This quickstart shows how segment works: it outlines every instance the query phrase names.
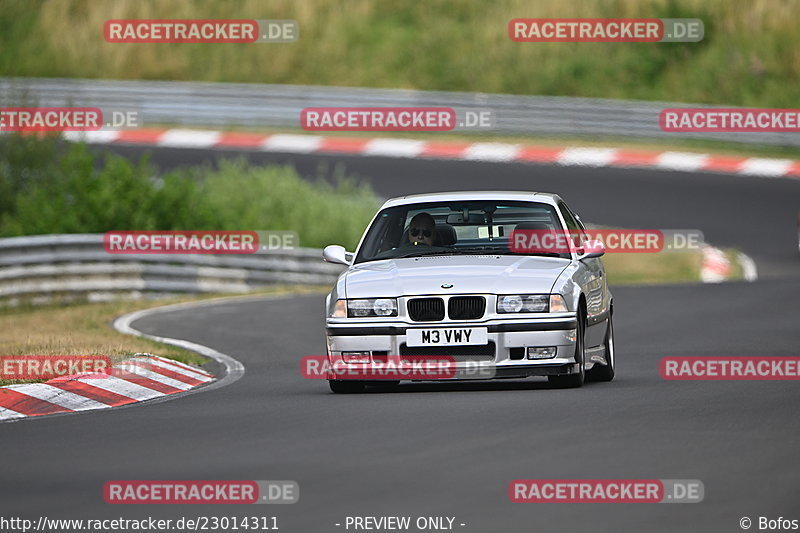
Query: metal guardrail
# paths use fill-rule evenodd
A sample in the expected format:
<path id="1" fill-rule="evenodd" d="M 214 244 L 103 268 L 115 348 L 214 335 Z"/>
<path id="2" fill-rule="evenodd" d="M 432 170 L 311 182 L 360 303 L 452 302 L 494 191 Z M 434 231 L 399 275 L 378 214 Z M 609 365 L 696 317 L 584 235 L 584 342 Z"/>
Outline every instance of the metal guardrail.
<path id="1" fill-rule="evenodd" d="M 305 248 L 273 251 L 268 254 L 247 255 L 165 254 L 109 254 L 103 249 L 103 234 L 67 234 L 18 237 L 0 239 L 0 303 L 13 305 L 21 302 L 42 303 L 57 299 L 72 299 L 105 300 L 118 297 L 137 298 L 149 295 L 214 292 L 246 292 L 261 287 L 278 284 L 333 284 L 343 267 L 323 262 L 321 250 Z"/>
<path id="2" fill-rule="evenodd" d="M 492 130 L 479 130 L 486 133 L 521 135 L 587 137 L 608 136 L 662 139 L 675 138 L 690 138 L 785 146 L 800 146 L 800 136 L 790 133 L 771 132 L 757 133 L 670 133 L 661 131 L 658 124 L 659 113 L 663 108 L 684 107 L 721 107 L 691 104 L 582 98 L 448 92 L 308 86 L 186 82 L 89 80 L 82 79 L 0 78 L 0 106 L 38 105 L 43 106 L 87 106 L 103 108 L 125 108 L 139 111 L 145 125 L 168 124 L 189 126 L 298 128 L 301 109 L 308 107 L 446 106 L 461 111 L 492 110 L 496 121 Z"/>

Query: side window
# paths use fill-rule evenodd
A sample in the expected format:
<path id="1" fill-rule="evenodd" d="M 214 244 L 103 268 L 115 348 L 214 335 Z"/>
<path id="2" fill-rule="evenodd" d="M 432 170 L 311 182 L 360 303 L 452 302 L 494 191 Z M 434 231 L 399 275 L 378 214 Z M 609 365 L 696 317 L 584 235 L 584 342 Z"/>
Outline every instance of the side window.
<path id="1" fill-rule="evenodd" d="M 583 226 L 575 217 L 563 201 L 558 203 L 558 207 L 564 219 L 571 238 L 575 246 L 581 246 L 584 241 L 587 240 Z"/>
<path id="2" fill-rule="evenodd" d="M 570 212 L 573 216 L 577 222 L 581 230 L 585 232 L 586 229 L 585 226 L 578 216 L 571 212 L 571 209 Z"/>
<path id="3" fill-rule="evenodd" d="M 574 217 L 571 212 L 566 206 L 563 202 L 559 202 L 558 206 L 561 213 L 569 230 L 580 230 L 581 228 L 578 222 Z"/>
<path id="4" fill-rule="evenodd" d="M 381 213 L 369 229 L 356 259 L 356 263 L 373 259 L 377 255 L 392 249 L 397 246 L 400 240 L 403 229 L 403 223 L 405 219 L 404 213 L 394 208 Z"/>
<path id="5" fill-rule="evenodd" d="M 386 222 L 386 229 L 382 239 L 379 251 L 381 252 L 393 249 L 398 246 L 402 236 L 404 228 L 404 217 L 393 214 Z"/>

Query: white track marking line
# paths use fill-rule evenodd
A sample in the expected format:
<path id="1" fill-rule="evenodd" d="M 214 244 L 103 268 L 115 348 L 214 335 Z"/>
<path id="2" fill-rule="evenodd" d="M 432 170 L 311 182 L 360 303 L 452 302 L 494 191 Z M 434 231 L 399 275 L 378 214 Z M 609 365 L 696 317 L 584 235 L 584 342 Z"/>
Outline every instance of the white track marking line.
<path id="1" fill-rule="evenodd" d="M 191 365 L 174 360 L 161 357 L 149 354 L 145 354 L 151 359 L 156 359 L 162 362 L 170 365 L 175 366 L 197 373 L 213 378 L 214 378 L 213 374 L 209 373 L 202 369 Z"/>
<path id="2" fill-rule="evenodd" d="M 132 327 L 131 323 L 141 318 L 171 311 L 190 309 L 218 304 L 226 302 L 253 299 L 280 299 L 280 296 L 269 297 L 259 296 L 241 296 L 235 297 L 220 298 L 198 302 L 189 302 L 178 304 L 173 304 L 156 308 L 132 312 L 116 319 L 113 324 L 114 329 L 122 333 L 147 338 L 162 343 L 180 347 L 200 354 L 214 360 L 225 368 L 225 375 L 220 379 L 215 378 L 214 382 L 189 392 L 190 393 L 208 391 L 228 385 L 240 379 L 245 373 L 245 366 L 236 359 L 204 345 L 181 339 L 153 335 L 144 333 Z M 175 395 L 171 397 L 166 395 L 165 399 L 172 399 Z"/>
<path id="3" fill-rule="evenodd" d="M 193 388 L 193 386 L 181 381 L 176 380 L 136 365 L 123 363 L 115 366 L 116 368 L 144 378 L 150 379 L 180 390 L 187 390 Z M 135 376 L 129 379 L 135 380 Z"/>
<path id="4" fill-rule="evenodd" d="M 794 162 L 792 160 L 784 159 L 752 158 L 748 158 L 741 166 L 739 170 L 739 174 L 754 176 L 759 176 L 778 177 L 786 174 Z"/>
<path id="5" fill-rule="evenodd" d="M 556 159 L 556 163 L 563 165 L 590 166 L 606 166 L 611 164 L 617 156 L 618 150 L 613 148 L 567 148 L 560 153 Z"/>
<path id="6" fill-rule="evenodd" d="M 18 418 L 23 418 L 27 416 L 17 412 L 10 409 L 0 407 L 0 420 L 8 420 Z"/>
<path id="7" fill-rule="evenodd" d="M 102 378 L 82 378 L 77 381 L 129 398 L 136 401 L 140 401 L 162 396 L 165 394 L 135 383 L 112 376 Z"/>
<path id="8" fill-rule="evenodd" d="M 213 381 L 213 378 L 203 374 L 176 366 L 154 358 L 140 357 L 136 357 L 128 360 L 130 361 L 138 361 L 156 366 L 165 370 L 176 373 L 189 378 L 204 382 Z"/>
<path id="9" fill-rule="evenodd" d="M 98 144 L 114 143 L 119 137 L 119 131 L 106 131 L 101 130 L 97 131 L 69 131 L 63 132 L 63 138 L 69 141 L 76 142 L 84 142 Z"/>
<path id="10" fill-rule="evenodd" d="M 308 153 L 318 150 L 323 140 L 322 136 L 282 134 L 276 134 L 268 137 L 261 145 L 261 149 L 265 151 L 272 151 L 298 153 Z"/>
<path id="11" fill-rule="evenodd" d="M 205 148 L 212 147 L 219 142 L 221 135 L 219 131 L 192 130 L 178 129 L 169 129 L 159 139 L 156 143 L 160 146 L 174 147 Z"/>
<path id="12" fill-rule="evenodd" d="M 522 147 L 516 144 L 496 143 L 473 143 L 462 153 L 462 159 L 468 160 L 487 161 L 512 161 L 516 159 Z"/>
<path id="13" fill-rule="evenodd" d="M 420 141 L 403 139 L 383 139 L 380 138 L 372 140 L 366 144 L 362 153 L 364 155 L 399 157 L 418 157 L 423 151 L 426 144 L 424 141 Z"/>
<path id="14" fill-rule="evenodd" d="M 690 171 L 700 170 L 709 158 L 708 154 L 702 154 L 683 152 L 664 152 L 657 157 L 655 166 L 664 169 Z"/>

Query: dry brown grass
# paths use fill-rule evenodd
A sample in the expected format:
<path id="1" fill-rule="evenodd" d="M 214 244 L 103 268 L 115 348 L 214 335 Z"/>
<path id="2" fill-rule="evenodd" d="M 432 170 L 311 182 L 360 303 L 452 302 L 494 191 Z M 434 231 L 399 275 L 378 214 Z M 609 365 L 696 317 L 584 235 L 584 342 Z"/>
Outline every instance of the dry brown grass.
<path id="1" fill-rule="evenodd" d="M 609 285 L 629 284 L 654 284 L 692 282 L 700 281 L 699 274 L 703 256 L 699 253 L 687 252 L 674 252 L 672 253 L 627 253 L 609 253 L 602 258 L 607 272 Z"/>
<path id="2" fill-rule="evenodd" d="M 626 254 L 614 253 L 607 254 L 602 258 L 608 275 L 608 280 L 611 285 L 635 284 L 691 283 L 700 281 L 700 272 L 702 265 L 702 254 L 698 252 L 664 252 L 655 254 L 643 253 L 630 253 Z M 733 249 L 725 249 L 725 253 L 731 264 L 730 280 L 738 280 L 743 278 L 742 268 L 737 259 L 738 252 Z"/>

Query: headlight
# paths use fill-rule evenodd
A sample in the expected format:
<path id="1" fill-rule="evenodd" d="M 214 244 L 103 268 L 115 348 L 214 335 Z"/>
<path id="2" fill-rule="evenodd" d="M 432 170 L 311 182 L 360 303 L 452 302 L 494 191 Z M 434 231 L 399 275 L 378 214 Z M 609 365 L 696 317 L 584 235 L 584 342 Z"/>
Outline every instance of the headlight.
<path id="1" fill-rule="evenodd" d="M 522 313 L 569 312 L 564 299 L 560 294 L 553 294 L 549 295 L 504 295 L 498 296 L 497 303 L 497 313 Z"/>
<path id="2" fill-rule="evenodd" d="M 398 316 L 398 311 L 397 300 L 393 298 L 379 298 L 375 299 L 363 299 L 347 300 L 347 317 L 381 317 Z"/>
<path id="3" fill-rule="evenodd" d="M 397 316 L 397 299 L 380 298 L 382 299 L 376 299 L 373 304 L 373 309 L 374 313 L 378 316 Z"/>
<path id="4" fill-rule="evenodd" d="M 536 313 L 548 311 L 549 295 L 508 295 L 504 296 L 499 296 L 497 302 L 497 313 Z"/>

